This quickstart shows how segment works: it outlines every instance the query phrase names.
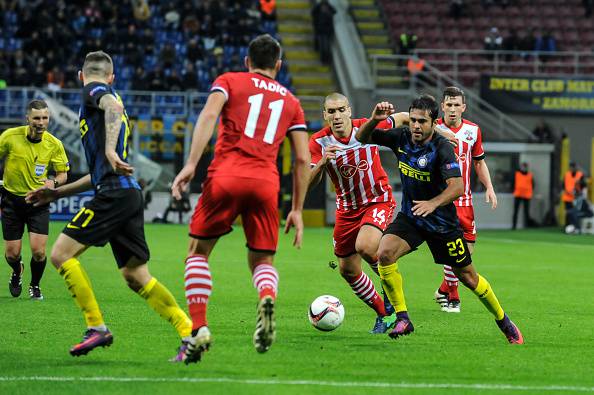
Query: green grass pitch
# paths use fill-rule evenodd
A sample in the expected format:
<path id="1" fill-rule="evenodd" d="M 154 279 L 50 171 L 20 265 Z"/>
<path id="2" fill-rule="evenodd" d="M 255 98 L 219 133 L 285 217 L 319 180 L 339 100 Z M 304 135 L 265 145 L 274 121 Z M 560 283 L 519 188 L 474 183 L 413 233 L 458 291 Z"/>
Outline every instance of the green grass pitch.
<path id="1" fill-rule="evenodd" d="M 511 231 L 480 231 L 474 259 L 478 271 L 490 281 L 503 306 L 524 333 L 525 346 L 509 346 L 488 312 L 469 290 L 461 290 L 462 314 L 441 313 L 431 296 L 441 280 L 441 267 L 433 264 L 426 246 L 400 261 L 410 315 L 416 330 L 413 335 L 394 341 L 383 335 L 368 335 L 374 319 L 373 312 L 361 303 L 328 262 L 332 260 L 331 229 L 306 229 L 303 249 L 297 250 L 290 245 L 292 237 L 281 235 L 276 261 L 280 274 L 280 292 L 277 305 L 277 340 L 267 354 L 256 354 L 252 344 L 257 296 L 246 263 L 245 239 L 241 230 L 237 229 L 221 239 L 210 259 L 214 288 L 208 317 L 215 342 L 201 363 L 189 366 L 167 363 L 178 345 L 177 333 L 151 310 L 140 297 L 129 290 L 117 270 L 109 247 L 90 249 L 81 260 L 90 277 L 108 325 L 114 334 L 114 345 L 75 359 L 67 353 L 70 346 L 79 340 L 84 330 L 83 318 L 56 271 L 48 264 L 42 285 L 45 301 L 29 301 L 26 286 L 30 278 L 28 245 L 23 246 L 26 266 L 23 295 L 15 300 L 8 293 L 9 265 L 0 264 L 0 394 L 183 394 L 363 394 L 396 393 L 429 394 L 519 393 L 525 394 L 594 392 L 594 319 L 592 297 L 594 286 L 594 236 L 566 236 L 557 230 Z M 184 309 L 183 266 L 187 243 L 187 227 L 174 225 L 147 225 L 146 230 L 152 256 L 150 271 L 171 290 Z M 317 295 L 333 294 L 344 302 L 347 315 L 342 326 L 330 333 L 317 332 L 307 321 L 307 306 Z M 64 224 L 56 223 L 51 226 L 50 239 L 54 240 Z"/>

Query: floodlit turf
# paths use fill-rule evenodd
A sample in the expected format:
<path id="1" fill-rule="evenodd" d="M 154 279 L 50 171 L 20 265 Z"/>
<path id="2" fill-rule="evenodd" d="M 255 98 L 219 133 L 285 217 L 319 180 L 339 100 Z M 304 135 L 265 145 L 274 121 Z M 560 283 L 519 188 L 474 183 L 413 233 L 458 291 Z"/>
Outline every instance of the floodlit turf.
<path id="1" fill-rule="evenodd" d="M 115 342 L 110 348 L 96 350 L 78 359 L 68 355 L 69 347 L 80 339 L 84 330 L 83 318 L 58 274 L 48 265 L 42 288 L 46 299 L 41 302 L 28 300 L 27 285 L 31 275 L 27 267 L 20 299 L 11 298 L 7 289 L 8 265 L 0 265 L 0 394 L 153 394 L 205 394 L 222 393 L 277 394 L 480 393 L 553 393 L 594 392 L 594 319 L 592 299 L 594 284 L 594 236 L 567 236 L 556 230 L 480 232 L 474 259 L 477 269 L 491 282 L 505 310 L 524 332 L 525 346 L 509 346 L 491 317 L 470 291 L 461 290 L 462 314 L 442 314 L 432 297 L 441 277 L 441 267 L 433 264 L 426 246 L 400 261 L 410 315 L 415 325 L 415 334 L 395 341 L 384 335 L 368 335 L 374 320 L 373 313 L 357 299 L 328 262 L 332 260 L 331 229 L 307 229 L 302 250 L 292 248 L 289 236 L 281 236 L 276 262 L 280 273 L 280 293 L 277 305 L 277 340 L 267 354 L 256 354 L 251 341 L 255 323 L 256 294 L 247 268 L 244 236 L 238 228 L 220 241 L 210 260 L 214 286 L 208 318 L 215 342 L 200 364 L 188 366 L 168 363 L 179 343 L 175 331 L 150 310 L 141 298 L 126 288 L 108 248 L 88 250 L 81 260 L 89 275 Z M 185 225 L 147 225 L 146 230 L 152 254 L 151 272 L 172 291 L 184 308 L 182 272 L 187 240 Z M 320 294 L 333 294 L 342 300 L 347 310 L 344 324 L 334 332 L 322 333 L 309 326 L 306 313 L 309 303 Z M 54 239 L 63 225 L 52 224 L 50 238 Z M 25 246 L 25 260 L 31 259 Z"/>

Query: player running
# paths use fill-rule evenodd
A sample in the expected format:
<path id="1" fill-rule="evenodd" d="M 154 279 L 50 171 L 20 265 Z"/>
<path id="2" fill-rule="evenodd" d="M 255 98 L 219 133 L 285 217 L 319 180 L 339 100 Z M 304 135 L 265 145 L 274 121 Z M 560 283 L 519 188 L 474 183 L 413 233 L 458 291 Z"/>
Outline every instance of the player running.
<path id="1" fill-rule="evenodd" d="M 497 198 L 492 183 L 489 170 L 485 160 L 485 154 L 482 143 L 482 136 L 480 127 L 476 124 L 462 118 L 466 105 L 464 91 L 454 86 L 444 89 L 441 106 L 444 116 L 437 121 L 437 130 L 454 132 L 458 143 L 454 151 L 460 167 L 464 186 L 464 192 L 454 203 L 463 233 L 469 249 L 469 254 L 473 253 L 476 240 L 476 230 L 471 189 L 470 185 L 471 163 L 472 163 L 479 180 L 485 188 L 485 199 L 487 203 L 491 203 L 491 209 L 497 208 Z M 435 295 L 435 300 L 441 307 L 441 311 L 460 313 L 460 301 L 458 289 L 458 279 L 454 273 L 451 266 L 443 264 L 444 278 Z"/>
<path id="2" fill-rule="evenodd" d="M 386 130 L 374 129 L 379 123 L 386 120 L 393 112 L 393 106 L 387 102 L 378 103 L 375 107 L 369 121 L 358 130 L 356 138 L 363 143 L 370 142 L 391 148 L 397 157 L 403 189 L 402 207 L 395 220 L 387 227 L 378 249 L 380 277 L 385 290 L 397 314 L 396 326 L 388 335 L 394 339 L 413 332 L 414 328 L 407 311 L 403 288 L 403 280 L 398 268 L 398 259 L 416 249 L 426 240 L 436 263 L 450 265 L 460 281 L 472 291 L 495 317 L 497 325 L 511 344 L 524 344 L 524 339 L 520 331 L 504 312 L 488 281 L 475 271 L 468 247 L 460 227 L 453 201 L 459 198 L 464 192 L 464 185 L 452 145 L 433 130 L 438 116 L 438 105 L 433 97 L 425 95 L 414 100 L 409 109 L 410 126 Z"/>
<path id="3" fill-rule="evenodd" d="M 381 165 L 378 145 L 362 144 L 355 139 L 355 133 L 368 119 L 351 119 L 352 112 L 348 99 L 340 93 L 333 93 L 325 97 L 323 115 L 328 125 L 311 136 L 309 143 L 312 171 L 309 188 L 319 183 L 326 172 L 330 178 L 336 191 L 336 219 L 333 236 L 334 252 L 338 259 L 340 274 L 350 286 L 357 297 L 374 310 L 377 316 L 374 326 L 370 332 L 376 334 L 385 333 L 395 321 L 394 309 L 386 297 L 382 300 L 370 278 L 362 271 L 361 258 L 365 260 L 378 276 L 377 249 L 384 230 L 391 221 L 394 209 L 396 205 L 387 176 Z M 394 119 L 389 117 L 378 126 L 387 128 L 394 127 Z"/>
<path id="4" fill-rule="evenodd" d="M 309 177 L 309 155 L 307 147 L 307 136 L 303 110 L 299 102 L 288 89 L 274 80 L 281 66 L 281 46 L 275 39 L 266 34 L 257 37 L 250 43 L 246 60 L 247 72 L 224 73 L 213 82 L 211 92 L 195 126 L 190 154 L 186 164 L 172 183 L 172 193 L 178 200 L 194 176 L 196 167 L 214 130 L 217 118 L 221 115 L 214 159 L 208 169 L 202 192 L 191 221 L 189 250 L 185 265 L 185 287 L 186 297 L 193 323 L 191 339 L 186 350 L 186 363 L 199 361 L 212 342 L 206 316 L 207 306 L 212 287 L 208 258 L 218 239 L 232 230 L 232 223 L 240 214 L 247 241 L 249 267 L 252 273 L 253 283 L 259 294 L 256 329 L 253 336 L 253 344 L 259 353 L 267 352 L 275 338 L 274 310 L 279 276 L 273 264 L 278 238 L 278 209 L 279 177 L 276 162 L 281 143 L 288 135 L 295 158 L 292 211 L 287 215 L 285 233 L 293 226 L 297 229 L 293 245 L 300 248 L 303 231 L 302 210 Z"/>

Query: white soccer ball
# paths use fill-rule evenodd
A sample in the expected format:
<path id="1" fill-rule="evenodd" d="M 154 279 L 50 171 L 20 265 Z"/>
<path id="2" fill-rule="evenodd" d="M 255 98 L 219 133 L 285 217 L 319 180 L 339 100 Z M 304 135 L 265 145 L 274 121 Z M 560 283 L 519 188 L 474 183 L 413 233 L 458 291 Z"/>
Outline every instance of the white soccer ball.
<path id="1" fill-rule="evenodd" d="M 308 314 L 309 320 L 316 329 L 323 331 L 331 331 L 340 326 L 344 319 L 345 314 L 345 310 L 343 305 L 339 299 L 330 295 L 322 295 L 317 298 L 311 303 Z"/>

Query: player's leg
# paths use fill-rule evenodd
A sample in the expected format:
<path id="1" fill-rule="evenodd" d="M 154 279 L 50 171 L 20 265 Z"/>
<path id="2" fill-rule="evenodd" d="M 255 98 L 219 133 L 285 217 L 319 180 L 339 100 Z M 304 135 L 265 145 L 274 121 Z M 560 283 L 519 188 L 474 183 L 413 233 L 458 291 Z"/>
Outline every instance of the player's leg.
<path id="1" fill-rule="evenodd" d="M 47 258 L 45 253 L 48 236 L 47 234 L 42 234 L 30 232 L 29 237 L 32 255 L 30 264 L 31 272 L 31 280 L 29 290 L 30 298 L 38 300 L 43 300 L 43 295 L 40 288 L 40 284 L 46 265 Z"/>
<path id="2" fill-rule="evenodd" d="M 25 221 L 19 213 L 20 210 L 16 207 L 16 203 L 11 195 L 4 193 L 0 201 L 2 214 L 1 218 L 3 235 L 5 243 L 5 258 L 12 271 L 9 281 L 9 292 L 14 297 L 20 296 L 22 289 L 22 276 L 24 269 L 22 262 L 21 252 L 22 246 L 22 236 L 24 232 Z"/>
<path id="3" fill-rule="evenodd" d="M 398 265 L 397 260 L 401 257 L 415 249 L 424 241 L 418 230 L 405 214 L 398 213 L 396 219 L 387 227 L 381 240 L 378 250 L 378 256 L 380 264 L 379 269 L 381 281 L 384 289 L 394 307 L 397 317 L 396 323 L 393 330 L 388 335 L 395 339 L 401 336 L 410 334 L 415 330 L 409 318 L 403 288 L 403 279 L 398 269 Z"/>
<path id="4" fill-rule="evenodd" d="M 30 244 L 32 255 L 30 263 L 31 273 L 31 280 L 29 288 L 29 294 L 32 299 L 41 300 L 44 298 L 40 288 L 40 282 L 46 266 L 46 247 L 49 230 L 49 206 L 47 206 L 37 207 L 27 206 L 26 217 L 26 221 L 29 233 Z"/>
<path id="5" fill-rule="evenodd" d="M 258 293 L 259 300 L 257 308 L 256 326 L 253 337 L 253 343 L 257 352 L 263 353 L 268 351 L 275 339 L 275 314 L 276 298 L 278 291 L 279 274 L 273 264 L 273 258 L 276 251 L 278 240 L 279 221 L 277 209 L 278 205 L 278 184 L 257 180 L 247 180 L 237 192 L 239 199 L 244 230 L 248 249 L 248 261 L 252 276 L 252 281 Z"/>
<path id="6" fill-rule="evenodd" d="M 112 334 L 107 328 L 97 302 L 89 279 L 85 271 L 77 258 L 85 251 L 88 246 L 83 244 L 62 232 L 53 246 L 50 259 L 52 263 L 64 280 L 69 291 L 82 312 L 86 323 L 87 328 L 80 343 L 74 345 L 70 350 L 70 354 L 74 356 L 84 355 L 98 346 L 105 347 L 111 345 L 113 341 Z"/>
<path id="7" fill-rule="evenodd" d="M 470 264 L 463 267 L 454 267 L 454 270 L 461 282 L 475 294 L 483 304 L 494 316 L 498 326 L 511 344 L 523 344 L 524 340 L 520 331 L 504 312 L 489 282 L 483 277 L 477 273 L 473 265 Z"/>
<path id="8" fill-rule="evenodd" d="M 192 323 L 192 335 L 186 353 L 186 363 L 198 362 L 203 354 L 210 346 L 212 339 L 206 316 L 208 303 L 212 288 L 212 279 L 208 260 L 209 256 L 220 237 L 232 231 L 232 224 L 237 216 L 237 208 L 234 190 L 238 183 L 236 179 L 225 177 L 208 178 L 204 183 L 203 191 L 195 208 L 190 224 L 190 238 L 188 254 L 185 261 L 185 270 L 184 274 L 185 294 Z"/>

